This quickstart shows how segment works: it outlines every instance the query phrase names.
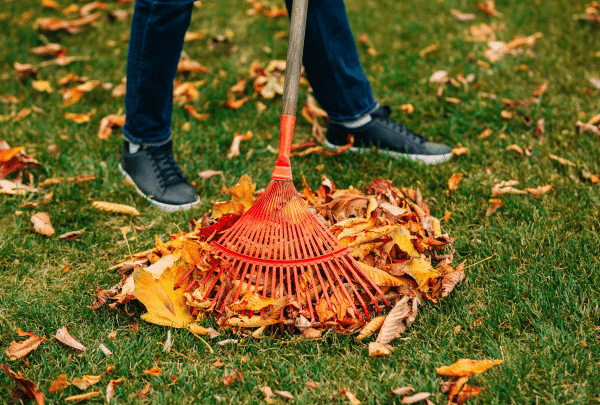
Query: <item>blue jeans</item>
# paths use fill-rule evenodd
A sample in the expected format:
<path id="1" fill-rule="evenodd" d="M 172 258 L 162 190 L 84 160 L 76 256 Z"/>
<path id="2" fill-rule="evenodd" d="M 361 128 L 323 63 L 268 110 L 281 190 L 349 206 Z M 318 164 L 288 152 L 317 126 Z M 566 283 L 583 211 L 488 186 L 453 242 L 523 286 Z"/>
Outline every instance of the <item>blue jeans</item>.
<path id="1" fill-rule="evenodd" d="M 125 138 L 137 143 L 148 145 L 163 143 L 170 138 L 171 117 L 173 106 L 173 83 L 184 42 L 184 37 L 190 23 L 193 5 L 191 0 L 136 0 L 129 43 L 125 105 L 126 109 L 126 122 L 123 128 Z M 354 39 L 349 24 L 343 0 L 309 0 L 303 60 L 306 74 L 316 99 L 332 120 L 339 121 L 356 119 L 371 111 L 377 104 L 359 59 Z M 292 0 L 286 0 L 286 5 L 291 12 Z"/>

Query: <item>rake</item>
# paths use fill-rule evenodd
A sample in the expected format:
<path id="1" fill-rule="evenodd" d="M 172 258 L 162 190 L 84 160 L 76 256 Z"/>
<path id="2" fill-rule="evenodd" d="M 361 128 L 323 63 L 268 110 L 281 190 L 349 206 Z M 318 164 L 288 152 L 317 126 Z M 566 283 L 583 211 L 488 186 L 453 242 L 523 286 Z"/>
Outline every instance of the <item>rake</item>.
<path id="1" fill-rule="evenodd" d="M 345 316 L 334 308 L 351 307 L 357 316 L 360 312 L 355 304 L 355 297 L 368 320 L 369 314 L 366 298 L 380 311 L 377 300 L 372 291 L 387 305 L 388 303 L 380 289 L 358 265 L 349 248 L 343 246 L 322 221 L 311 212 L 293 184 L 290 162 L 290 155 L 297 105 L 308 0 L 294 0 L 292 10 L 283 97 L 279 152 L 270 183 L 254 205 L 243 215 L 216 241 L 211 242 L 211 251 L 224 259 L 206 294 L 210 292 L 226 268 L 233 280 L 239 281 L 232 301 L 237 301 L 241 294 L 249 292 L 260 293 L 263 297 L 274 298 L 289 297 L 295 299 L 297 308 L 314 322 L 317 303 L 325 304 L 339 318 Z M 215 302 L 222 292 L 217 291 Z"/>

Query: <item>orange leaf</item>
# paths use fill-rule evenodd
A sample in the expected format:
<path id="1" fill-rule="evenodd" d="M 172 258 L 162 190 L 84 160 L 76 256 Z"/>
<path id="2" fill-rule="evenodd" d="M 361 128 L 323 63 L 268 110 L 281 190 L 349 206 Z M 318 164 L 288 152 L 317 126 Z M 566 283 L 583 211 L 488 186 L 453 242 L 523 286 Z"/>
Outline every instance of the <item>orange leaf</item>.
<path id="1" fill-rule="evenodd" d="M 233 99 L 230 99 L 225 102 L 225 106 L 226 106 L 233 109 L 239 109 L 245 102 L 249 100 L 249 97 L 247 96 L 241 99 L 237 100 Z"/>
<path id="2" fill-rule="evenodd" d="M 162 370 L 157 366 L 155 366 L 147 370 L 143 370 L 142 372 L 147 375 L 160 375 L 162 374 Z"/>
<path id="3" fill-rule="evenodd" d="M 90 112 L 90 113 L 86 114 L 70 113 L 66 113 L 65 112 L 64 117 L 75 122 L 76 123 L 85 123 L 90 122 L 91 118 L 92 115 L 95 114 L 96 110 L 95 109 Z"/>
<path id="4" fill-rule="evenodd" d="M 85 390 L 91 386 L 97 383 L 101 380 L 102 376 L 100 375 L 83 375 L 81 378 L 77 377 L 72 380 L 71 384 L 75 386 L 81 390 Z"/>
<path id="5" fill-rule="evenodd" d="M 0 364 L 0 370 L 4 371 L 19 387 L 25 394 L 29 398 L 35 400 L 37 405 L 44 405 L 44 394 L 38 390 L 34 382 L 24 378 L 20 371 L 18 374 L 13 371 L 7 366 L 3 364 Z"/>
<path id="6" fill-rule="evenodd" d="M 49 392 L 57 392 L 62 390 L 68 386 L 69 385 L 70 385 L 68 381 L 67 380 L 68 378 L 66 374 L 62 374 L 58 376 L 56 380 L 52 382 L 51 386 L 49 388 Z"/>
<path id="7" fill-rule="evenodd" d="M 208 113 L 204 114 L 198 113 L 193 106 L 189 105 L 185 105 L 184 107 L 189 114 L 193 117 L 201 121 L 207 120 L 210 116 Z"/>
<path id="8" fill-rule="evenodd" d="M 502 363 L 502 360 L 479 360 L 461 359 L 449 366 L 444 366 L 436 369 L 436 372 L 441 375 L 461 377 L 463 376 L 474 375 L 482 373 L 495 365 Z"/>
<path id="9" fill-rule="evenodd" d="M 456 173 L 454 173 L 450 178 L 448 181 L 448 186 L 450 190 L 454 190 L 458 189 L 459 184 L 462 178 L 462 174 Z"/>
<path id="10" fill-rule="evenodd" d="M 203 66 L 198 62 L 188 58 L 181 58 L 178 63 L 177 72 L 199 72 L 206 73 L 210 71 L 209 69 Z"/>
<path id="11" fill-rule="evenodd" d="M 100 201 L 95 201 L 92 203 L 92 207 L 101 211 L 112 213 L 120 213 L 134 215 L 140 215 L 139 211 L 135 208 L 127 205 L 113 203 Z"/>
<path id="12" fill-rule="evenodd" d="M 47 340 L 46 337 L 32 336 L 27 339 L 23 341 L 19 342 L 13 341 L 5 352 L 6 356 L 8 356 L 10 360 L 14 360 L 23 358 L 29 353 L 34 350 L 43 342 Z"/>
<path id="13" fill-rule="evenodd" d="M 77 395 L 70 396 L 64 399 L 64 400 L 69 402 L 73 401 L 74 402 L 78 402 L 92 398 L 102 394 L 99 390 L 95 392 L 91 392 Z"/>

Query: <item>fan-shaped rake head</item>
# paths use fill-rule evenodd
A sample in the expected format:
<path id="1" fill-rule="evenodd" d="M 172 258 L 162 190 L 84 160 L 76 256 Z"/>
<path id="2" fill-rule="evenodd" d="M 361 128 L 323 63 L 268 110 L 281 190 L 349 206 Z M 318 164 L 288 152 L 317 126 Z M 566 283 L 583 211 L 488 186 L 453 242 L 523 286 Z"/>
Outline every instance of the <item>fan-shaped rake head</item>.
<path id="1" fill-rule="evenodd" d="M 358 315 L 357 301 L 368 319 L 368 306 L 362 296 L 368 297 L 378 311 L 380 310 L 375 294 L 388 304 L 380 289 L 362 270 L 350 254 L 349 248 L 344 247 L 322 222 L 312 213 L 295 188 L 291 180 L 273 179 L 256 203 L 217 241 L 210 242 L 212 252 L 223 257 L 224 261 L 218 270 L 214 269 L 203 281 L 212 283 L 205 291 L 210 292 L 224 272 L 228 271 L 232 279 L 239 281 L 233 297 L 234 302 L 243 294 L 251 292 L 270 298 L 289 297 L 302 313 L 306 308 L 311 321 L 315 321 L 316 306 L 324 299 L 329 310 L 341 318 L 340 307 L 351 307 Z M 215 303 L 221 295 L 220 290 L 215 296 Z M 211 277 L 214 270 L 218 272 L 216 277 Z"/>

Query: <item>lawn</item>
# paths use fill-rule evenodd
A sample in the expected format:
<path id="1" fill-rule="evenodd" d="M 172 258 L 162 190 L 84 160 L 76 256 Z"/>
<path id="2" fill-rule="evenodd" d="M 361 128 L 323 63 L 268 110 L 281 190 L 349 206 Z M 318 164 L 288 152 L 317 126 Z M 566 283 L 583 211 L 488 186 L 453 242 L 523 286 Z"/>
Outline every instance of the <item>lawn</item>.
<path id="1" fill-rule="evenodd" d="M 118 126 L 106 140 L 96 136 L 103 116 L 124 113 L 123 99 L 110 93 L 124 78 L 132 2 L 107 2 L 98 20 L 74 33 L 35 28 L 38 17 L 77 18 L 62 12 L 71 2 L 57 0 L 59 9 L 40 6 L 40 2 L 5 0 L 0 10 L 0 138 L 13 147 L 21 146 L 42 165 L 29 169 L 36 185 L 50 177 L 96 176 L 89 182 L 62 182 L 25 195 L 0 195 L 0 348 L 4 351 L 17 336 L 17 329 L 51 337 L 63 325 L 89 349 L 83 355 L 50 339 L 22 360 L 0 360 L 35 383 L 51 404 L 82 392 L 72 385 L 57 393 L 48 390 L 58 376 L 102 375 L 110 364 L 115 370 L 90 390 L 104 390 L 110 379 L 127 378 L 116 387 L 114 401 L 120 403 L 263 403 L 262 386 L 291 392 L 296 400 L 276 399 L 280 403 L 350 403 L 341 390 L 352 392 L 363 404 L 401 403 L 391 390 L 408 385 L 429 393 L 434 404 L 446 403 L 435 368 L 463 359 L 500 359 L 504 362 L 469 381 L 484 391 L 467 403 L 600 404 L 600 264 L 597 253 L 600 242 L 600 181 L 600 136 L 576 127 L 600 113 L 600 25 L 572 17 L 585 13 L 589 0 L 530 2 L 497 0 L 495 17 L 479 8 L 476 1 L 346 1 L 362 62 L 380 103 L 392 105 L 394 118 L 435 141 L 470 150 L 436 167 L 389 159 L 379 153 L 299 156 L 291 159 L 298 188 L 304 179 L 315 190 L 324 174 L 340 188 L 364 188 L 377 178 L 390 179 L 396 186 L 419 188 L 437 219 L 451 212 L 441 229 L 455 239 L 455 263 L 466 262 L 467 279 L 439 304 L 424 303 L 414 324 L 393 345 L 395 352 L 385 357 L 368 357 L 367 343 L 330 331 L 314 341 L 275 332 L 260 339 L 244 338 L 226 330 L 223 336 L 240 342 L 222 347 L 209 340 L 212 354 L 203 342 L 185 330 L 171 329 L 173 349 L 197 361 L 193 362 L 174 353 L 163 353 L 157 342 L 165 342 L 169 328 L 142 322 L 143 305 L 130 302 L 126 308 L 89 310 L 97 287 L 110 288 L 120 277 L 110 266 L 127 255 L 154 247 L 155 235 L 164 240 L 207 212 L 244 173 L 250 175 L 260 188 L 267 185 L 276 156 L 267 147 L 276 148 L 281 98 L 263 99 L 246 86 L 247 101 L 239 110 L 225 107 L 229 89 L 248 74 L 251 63 L 286 59 L 288 18 L 248 14 L 253 5 L 244 1 L 201 2 L 195 9 L 190 30 L 203 36 L 185 44 L 185 55 L 210 69 L 207 73 L 177 74 L 184 80 L 201 80 L 198 99 L 185 103 L 210 116 L 203 122 L 190 116 L 181 103 L 175 102 L 173 125 L 176 158 L 204 200 L 201 208 L 169 215 L 149 206 L 122 178 L 117 168 L 122 140 Z M 85 92 L 79 101 L 65 106 L 62 95 L 59 80 L 69 73 L 112 84 Z M 58 235 L 86 227 L 86 231 L 72 242 L 35 233 L 30 216 L 39 211 L 47 212 Z M 32 54 L 31 48 L 57 42 L 76 60 L 66 66 L 39 64 L 52 58 Z M 134 205 L 141 215 L 106 214 L 90 207 L 95 200 Z M 519 191 L 552 185 L 552 190 L 536 196 L 529 193 L 492 196 L 493 186 L 511 179 Z M 491 62 L 488 42 L 493 39 L 509 44 L 516 36 L 529 39 Z M 7 403 L 17 386 L 6 374 L 0 373 L 0 402 Z M 235 132 L 254 135 L 242 143 L 239 157 L 226 158 Z M 299 115 L 295 140 L 311 137 L 311 124 Z M 35 65 L 38 77 L 17 77 L 14 63 Z M 239 370 L 244 379 L 225 386 L 222 376 Z M 89 122 L 77 123 L 65 117 L 65 113 L 90 114 Z M 48 80 L 52 91 L 36 91 L 33 80 Z M 224 174 L 204 180 L 197 174 L 210 168 Z M 485 41 L 474 37 L 483 25 L 492 31 Z M 450 191 L 448 181 L 455 173 L 462 176 L 457 188 Z M 158 363 L 163 372 L 155 377 L 142 373 Z M 460 21 L 451 10 L 474 14 L 472 20 Z M 126 19 L 107 18 L 115 10 L 130 11 Z M 299 105 L 303 107 L 309 93 L 306 85 L 301 88 Z M 447 71 L 443 84 L 431 80 L 432 74 Z M 149 382 L 152 388 L 143 400 L 136 394 Z M 210 38 L 229 37 L 211 50 Z M 108 358 L 98 347 L 102 342 L 114 353 Z M 120 228 L 131 225 L 126 245 Z M 317 389 L 305 386 L 307 380 L 321 383 Z M 255 105 L 259 100 L 268 107 L 260 113 Z M 87 402 L 105 403 L 101 395 Z M 144 231 L 133 226 L 153 224 Z M 24 108 L 31 113 L 18 119 Z M 268 1 L 269 8 L 283 3 Z"/>

